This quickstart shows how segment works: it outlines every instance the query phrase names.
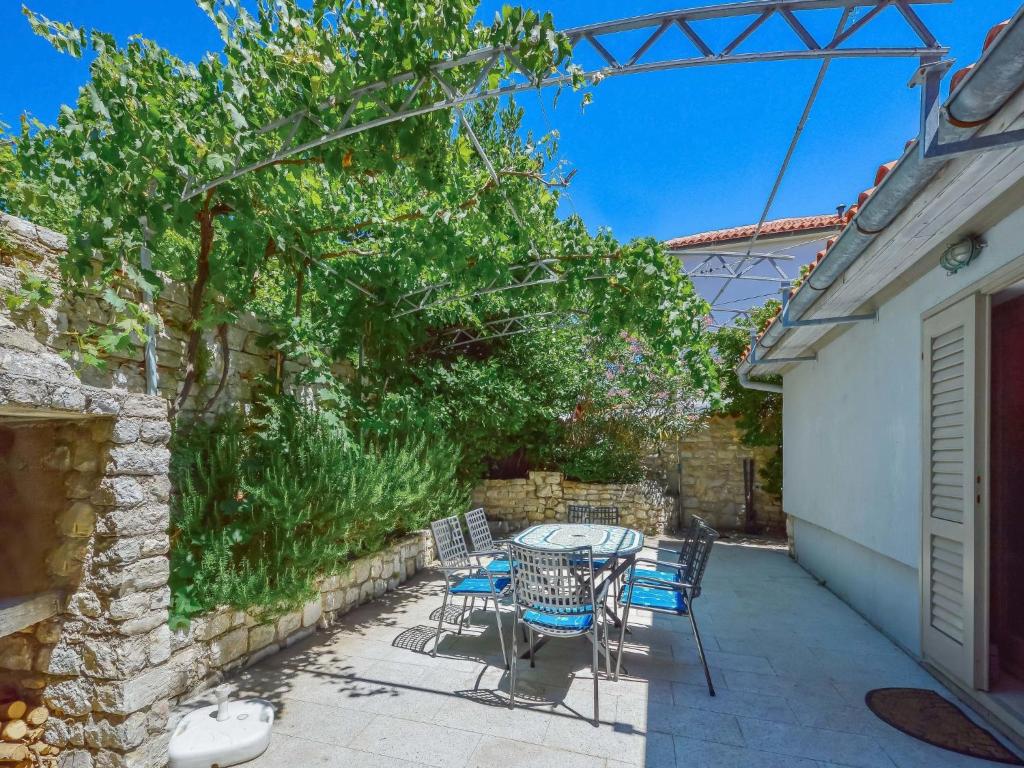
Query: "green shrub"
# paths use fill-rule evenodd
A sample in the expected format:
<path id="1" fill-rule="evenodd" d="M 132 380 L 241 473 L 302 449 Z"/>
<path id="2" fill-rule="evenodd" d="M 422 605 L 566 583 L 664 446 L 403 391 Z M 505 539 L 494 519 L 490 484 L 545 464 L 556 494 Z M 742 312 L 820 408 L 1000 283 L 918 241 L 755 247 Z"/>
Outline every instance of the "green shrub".
<path id="1" fill-rule="evenodd" d="M 465 510 L 469 488 L 455 478 L 461 458 L 458 450 L 445 439 L 421 437 L 377 442 L 355 440 L 338 421 L 286 399 L 261 403 L 253 416 L 227 415 L 210 424 L 196 423 L 177 430 L 172 443 L 172 477 L 175 489 L 172 511 L 172 625 L 223 604 L 270 614 L 292 609 L 315 594 L 315 577 L 342 569 L 348 561 L 381 550 L 390 540 L 427 525 L 433 519 Z"/>
<path id="2" fill-rule="evenodd" d="M 553 462 L 568 478 L 586 482 L 611 483 L 627 483 L 638 482 L 644 479 L 645 433 L 627 418 L 602 417 L 597 419 L 591 417 L 569 424 L 565 429 L 562 439 L 553 450 Z"/>

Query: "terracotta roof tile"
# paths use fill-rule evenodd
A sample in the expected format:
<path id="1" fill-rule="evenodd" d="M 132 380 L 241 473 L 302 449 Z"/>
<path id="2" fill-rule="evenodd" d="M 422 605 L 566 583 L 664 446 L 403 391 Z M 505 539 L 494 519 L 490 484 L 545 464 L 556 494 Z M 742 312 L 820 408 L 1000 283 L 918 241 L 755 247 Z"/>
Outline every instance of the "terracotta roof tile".
<path id="1" fill-rule="evenodd" d="M 820 215 L 779 219 L 765 222 L 760 231 L 760 236 L 780 235 L 836 228 L 841 220 L 835 213 Z M 671 250 L 675 250 L 700 245 L 719 244 L 751 238 L 757 229 L 756 223 L 736 227 L 700 233 L 672 239 L 665 242 L 665 246 Z"/>

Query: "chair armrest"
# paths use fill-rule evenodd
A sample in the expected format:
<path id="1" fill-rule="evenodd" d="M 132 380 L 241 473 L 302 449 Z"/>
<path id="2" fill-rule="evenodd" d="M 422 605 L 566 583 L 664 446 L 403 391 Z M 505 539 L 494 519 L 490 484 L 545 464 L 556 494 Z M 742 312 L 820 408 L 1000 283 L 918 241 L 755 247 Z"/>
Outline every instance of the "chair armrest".
<path id="1" fill-rule="evenodd" d="M 474 551 L 471 556 L 479 557 L 483 556 L 490 557 L 506 556 L 508 552 L 502 549 L 497 549 L 493 550 L 484 550 Z"/>
<path id="2" fill-rule="evenodd" d="M 680 591 L 683 586 L 679 583 L 651 577 L 642 576 L 626 579 L 629 586 L 637 586 L 654 589 L 658 589 L 676 591 Z"/>
<path id="3" fill-rule="evenodd" d="M 635 564 L 647 564 L 678 571 L 682 568 L 679 563 L 675 561 L 669 561 L 641 558 L 635 559 Z"/>
<path id="4" fill-rule="evenodd" d="M 466 565 L 468 566 L 449 567 L 439 566 L 439 569 L 445 574 L 450 576 L 464 573 L 470 576 L 475 575 L 480 569 L 478 565 Z"/>

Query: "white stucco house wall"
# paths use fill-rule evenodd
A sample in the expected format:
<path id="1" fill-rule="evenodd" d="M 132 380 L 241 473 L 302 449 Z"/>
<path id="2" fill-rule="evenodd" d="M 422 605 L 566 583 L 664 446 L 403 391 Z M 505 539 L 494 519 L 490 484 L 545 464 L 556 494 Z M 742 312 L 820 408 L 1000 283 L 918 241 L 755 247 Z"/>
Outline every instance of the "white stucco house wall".
<path id="1" fill-rule="evenodd" d="M 908 145 L 898 160 L 879 166 L 873 185 L 847 213 L 844 229 L 818 256 L 814 270 L 790 297 L 786 323 L 778 316 L 754 343 L 738 373 L 756 388 L 763 374 L 782 374 L 784 385 L 784 500 L 797 561 L 890 637 L 980 707 L 1005 731 L 1024 737 L 1024 681 L 1019 664 L 1024 607 L 1024 521 L 1024 495 L 1006 494 L 1024 471 L 1024 442 L 999 437 L 1010 423 L 1016 435 L 1024 406 L 1022 369 L 1007 366 L 1024 347 L 1024 327 L 1005 319 L 1024 294 L 1024 143 L 980 150 L 1024 126 L 1024 24 L 1021 12 L 989 33 L 981 59 L 968 71 L 954 74 L 952 92 L 939 114 L 939 141 L 970 151 L 950 156 L 924 155 L 920 139 Z M 975 258 L 953 274 L 939 262 L 943 254 L 969 253 L 973 242 Z M 843 323 L 829 319 L 875 314 L 875 318 Z"/>

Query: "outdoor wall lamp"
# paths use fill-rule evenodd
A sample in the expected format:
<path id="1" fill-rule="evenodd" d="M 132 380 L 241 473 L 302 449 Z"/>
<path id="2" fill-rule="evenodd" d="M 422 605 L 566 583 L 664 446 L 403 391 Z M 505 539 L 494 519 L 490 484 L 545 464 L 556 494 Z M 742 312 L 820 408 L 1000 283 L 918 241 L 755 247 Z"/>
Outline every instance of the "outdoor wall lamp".
<path id="1" fill-rule="evenodd" d="M 946 248 L 941 257 L 939 263 L 950 276 L 964 268 L 979 255 L 980 251 L 985 247 L 986 243 L 978 237 L 973 235 L 968 235 Z"/>

